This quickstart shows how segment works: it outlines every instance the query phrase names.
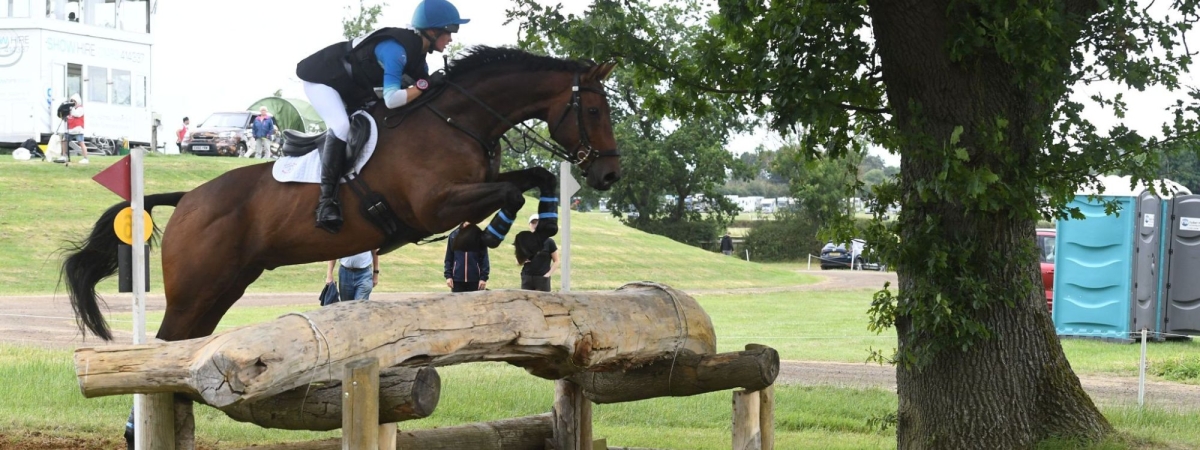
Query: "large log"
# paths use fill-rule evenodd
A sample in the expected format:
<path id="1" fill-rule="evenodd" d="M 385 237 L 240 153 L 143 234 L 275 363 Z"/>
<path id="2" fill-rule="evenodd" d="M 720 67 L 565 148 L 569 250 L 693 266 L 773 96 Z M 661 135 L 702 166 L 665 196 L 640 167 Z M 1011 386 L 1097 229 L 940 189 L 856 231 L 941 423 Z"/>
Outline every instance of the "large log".
<path id="1" fill-rule="evenodd" d="M 404 449 L 436 450 L 545 450 L 545 441 L 552 436 L 552 418 L 550 413 L 539 415 L 440 428 L 399 432 L 397 438 L 397 448 Z M 336 450 L 341 448 L 340 440 L 330 439 L 321 441 L 252 447 L 253 450 Z"/>
<path id="2" fill-rule="evenodd" d="M 658 397 L 682 397 L 723 390 L 741 388 L 750 391 L 757 391 L 772 385 L 779 372 L 779 357 L 777 351 L 768 347 L 759 349 L 717 354 L 700 355 L 684 352 L 661 359 L 642 366 L 621 371 L 599 372 L 585 372 L 568 377 L 583 388 L 585 396 L 594 403 L 600 404 L 626 402 Z"/>
<path id="3" fill-rule="evenodd" d="M 343 390 L 341 380 L 331 380 L 323 383 L 302 386 L 269 398 L 250 403 L 245 402 L 219 408 L 234 420 L 253 423 L 262 427 L 297 430 L 325 431 L 340 428 L 342 424 Z M 381 370 L 379 384 L 379 423 L 392 423 L 427 417 L 432 414 L 440 399 L 440 377 L 433 367 L 412 368 L 395 367 Z"/>
<path id="4" fill-rule="evenodd" d="M 709 317 L 692 298 L 671 288 L 650 283 L 632 283 L 610 293 L 552 293 L 504 290 L 416 297 L 392 302 L 345 302 L 304 314 L 292 313 L 268 323 L 249 326 L 214 336 L 178 342 L 77 349 L 75 359 L 77 375 L 84 397 L 137 393 L 182 392 L 217 407 L 267 398 L 320 379 L 320 374 L 357 358 L 377 357 L 382 367 L 444 365 L 476 361 L 506 361 L 525 368 L 533 375 L 554 380 L 586 370 L 604 370 L 637 366 L 683 352 L 702 354 L 715 352 L 715 338 Z"/>

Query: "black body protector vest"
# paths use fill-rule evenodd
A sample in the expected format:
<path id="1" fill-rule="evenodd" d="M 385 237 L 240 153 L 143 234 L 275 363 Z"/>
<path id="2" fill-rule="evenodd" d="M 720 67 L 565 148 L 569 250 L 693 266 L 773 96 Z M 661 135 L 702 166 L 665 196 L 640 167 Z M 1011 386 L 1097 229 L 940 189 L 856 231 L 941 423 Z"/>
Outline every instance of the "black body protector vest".
<path id="1" fill-rule="evenodd" d="M 329 46 L 311 55 L 298 63 L 296 74 L 301 80 L 330 86 L 340 94 L 348 109 L 355 110 L 370 101 L 377 99 L 374 88 L 383 86 L 383 69 L 375 55 L 375 48 L 378 43 L 389 38 L 397 40 L 405 50 L 407 61 L 402 73 L 411 77 L 415 80 L 424 78 L 428 76 L 422 44 L 422 39 L 416 30 L 401 28 L 383 28 L 373 32 L 359 41 L 344 41 Z"/>

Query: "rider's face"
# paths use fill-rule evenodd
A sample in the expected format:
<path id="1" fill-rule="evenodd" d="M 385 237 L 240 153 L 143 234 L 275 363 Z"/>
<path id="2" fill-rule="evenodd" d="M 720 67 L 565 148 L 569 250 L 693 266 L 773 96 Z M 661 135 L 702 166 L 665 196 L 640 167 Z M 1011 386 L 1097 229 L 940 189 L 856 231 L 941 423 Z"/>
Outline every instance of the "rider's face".
<path id="1" fill-rule="evenodd" d="M 438 34 L 437 40 L 434 44 L 434 50 L 440 52 L 444 52 L 446 48 L 453 40 L 452 35 L 454 33 L 447 32 L 443 32 Z"/>

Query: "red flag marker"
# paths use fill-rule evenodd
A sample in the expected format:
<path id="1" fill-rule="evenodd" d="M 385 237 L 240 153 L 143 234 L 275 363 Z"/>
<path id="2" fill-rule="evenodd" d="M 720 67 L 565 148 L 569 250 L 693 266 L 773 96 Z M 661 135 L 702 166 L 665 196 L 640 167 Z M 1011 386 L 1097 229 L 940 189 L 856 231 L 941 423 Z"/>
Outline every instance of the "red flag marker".
<path id="1" fill-rule="evenodd" d="M 131 156 L 126 156 L 94 176 L 92 179 L 127 201 L 131 201 Z"/>

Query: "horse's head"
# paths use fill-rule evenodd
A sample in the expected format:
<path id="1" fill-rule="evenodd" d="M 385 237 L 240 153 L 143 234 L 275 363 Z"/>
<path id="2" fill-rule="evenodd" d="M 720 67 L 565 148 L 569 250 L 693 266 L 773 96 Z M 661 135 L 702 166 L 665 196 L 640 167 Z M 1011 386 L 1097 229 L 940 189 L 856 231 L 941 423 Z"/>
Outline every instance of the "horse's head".
<path id="1" fill-rule="evenodd" d="M 575 74 L 571 90 L 561 95 L 565 101 L 558 102 L 549 110 L 549 117 L 559 119 L 550 123 L 551 137 L 566 149 L 569 161 L 580 166 L 586 176 L 587 185 L 599 190 L 608 190 L 620 177 L 620 154 L 617 148 L 607 98 L 601 81 L 607 77 L 615 67 L 615 63 L 607 63 L 593 66 L 585 72 Z"/>

